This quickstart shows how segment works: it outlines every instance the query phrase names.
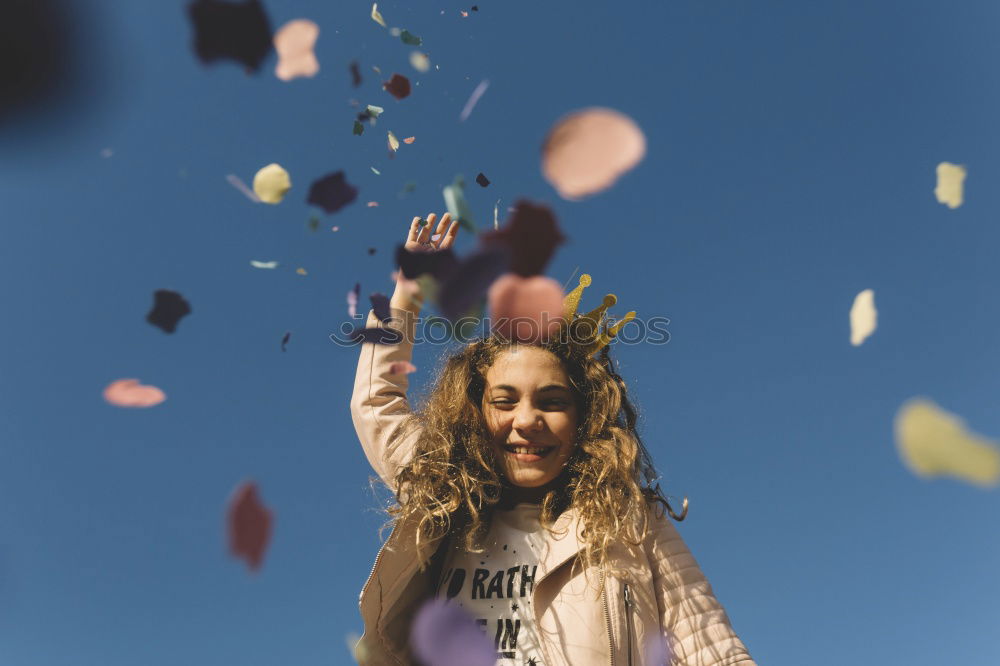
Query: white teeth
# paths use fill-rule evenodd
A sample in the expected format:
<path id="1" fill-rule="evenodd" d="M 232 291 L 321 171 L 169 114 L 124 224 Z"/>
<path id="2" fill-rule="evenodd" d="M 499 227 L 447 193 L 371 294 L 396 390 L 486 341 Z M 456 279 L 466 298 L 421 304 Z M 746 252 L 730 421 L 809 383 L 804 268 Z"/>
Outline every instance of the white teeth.
<path id="1" fill-rule="evenodd" d="M 547 451 L 547 448 L 540 448 L 518 447 L 512 447 L 513 452 L 519 454 L 531 454 L 540 455 L 546 451 Z"/>

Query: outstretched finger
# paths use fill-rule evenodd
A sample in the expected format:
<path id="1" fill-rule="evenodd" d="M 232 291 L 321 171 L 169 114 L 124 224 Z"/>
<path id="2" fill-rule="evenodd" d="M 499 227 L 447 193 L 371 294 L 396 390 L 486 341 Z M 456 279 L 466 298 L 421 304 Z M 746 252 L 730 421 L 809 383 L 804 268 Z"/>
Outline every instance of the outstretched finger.
<path id="1" fill-rule="evenodd" d="M 422 219 L 418 216 L 413 218 L 410 229 L 408 234 L 407 241 L 415 243 L 418 242 L 418 238 Z"/>
<path id="2" fill-rule="evenodd" d="M 445 234 L 449 227 L 451 220 L 450 213 L 446 212 L 442 217 L 432 238 L 432 241 L 435 247 L 439 247 L 445 236 Z M 436 241 L 434 240 L 436 236 Z"/>
<path id="3" fill-rule="evenodd" d="M 431 234 L 436 218 L 436 214 L 432 213 L 427 216 L 426 220 L 427 224 L 421 228 L 418 238 L 418 242 L 422 245 L 429 243 Z"/>
<path id="4" fill-rule="evenodd" d="M 452 247 L 457 236 L 460 226 L 459 220 L 456 220 L 451 223 L 451 226 L 448 231 L 443 237 L 439 246 L 440 249 L 446 249 Z"/>

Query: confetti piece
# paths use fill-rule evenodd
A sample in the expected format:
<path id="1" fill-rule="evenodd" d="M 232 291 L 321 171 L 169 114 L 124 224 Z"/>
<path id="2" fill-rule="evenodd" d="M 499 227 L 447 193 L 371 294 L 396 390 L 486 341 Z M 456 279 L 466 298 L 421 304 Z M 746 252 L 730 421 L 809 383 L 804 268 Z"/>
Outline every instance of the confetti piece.
<path id="1" fill-rule="evenodd" d="M 413 51 L 410 55 L 409 60 L 412 67 L 419 72 L 423 73 L 428 71 L 430 68 L 430 60 L 427 55 L 419 51 Z"/>
<path id="2" fill-rule="evenodd" d="M 221 59 L 235 60 L 252 72 L 257 71 L 272 47 L 270 22 L 259 0 L 248 0 L 242 3 L 223 2 L 219 0 L 197 0 L 188 5 L 188 16 L 195 29 L 194 48 L 197 56 L 206 65 Z"/>
<path id="3" fill-rule="evenodd" d="M 367 647 L 362 641 L 362 636 L 354 632 L 350 632 L 345 638 L 348 650 L 357 664 L 361 665 L 366 664 L 369 658 L 369 651 Z"/>
<path id="4" fill-rule="evenodd" d="M 352 86 L 356 88 L 362 84 L 362 79 L 359 66 L 357 61 L 352 61 L 349 66 L 350 71 L 352 79 Z"/>
<path id="5" fill-rule="evenodd" d="M 381 70 L 380 68 L 376 66 L 372 66 L 373 71 L 381 75 Z"/>
<path id="6" fill-rule="evenodd" d="M 460 11 L 460 15 L 464 18 L 468 18 L 469 14 L 468 12 L 463 10 L 458 10 Z"/>
<path id="7" fill-rule="evenodd" d="M 388 27 L 382 16 L 377 9 L 377 2 L 372 7 L 371 14 L 371 18 L 377 23 L 384 28 Z"/>
<path id="8" fill-rule="evenodd" d="M 313 232 L 315 232 L 319 229 L 320 220 L 318 216 L 312 215 L 309 219 L 307 223 L 308 228 Z"/>
<path id="9" fill-rule="evenodd" d="M 289 22 L 276 32 L 273 42 L 279 57 L 279 61 L 276 66 L 275 73 L 280 80 L 287 81 L 301 77 L 313 77 L 319 70 L 319 64 L 314 53 L 314 48 L 320 32 L 319 27 L 315 22 L 304 19 L 298 19 Z"/>
<path id="10" fill-rule="evenodd" d="M 417 369 L 412 363 L 404 361 L 391 363 L 388 371 L 392 374 L 409 374 L 415 372 Z"/>
<path id="11" fill-rule="evenodd" d="M 480 248 L 464 259 L 441 282 L 437 298 L 439 310 L 444 317 L 453 322 L 467 314 L 471 308 L 486 297 L 488 289 L 494 281 L 509 270 L 511 258 L 509 249 L 501 246 Z"/>
<path id="12" fill-rule="evenodd" d="M 492 666 L 496 661 L 496 654 L 492 643 L 471 617 L 455 604 L 436 599 L 430 599 L 421 606 L 414 619 L 411 628 L 410 641 L 415 653 L 421 662 L 438 666 Z"/>
<path id="13" fill-rule="evenodd" d="M 235 557 L 245 559 L 249 569 L 256 572 L 260 567 L 272 533 L 273 513 L 261 503 L 255 482 L 249 481 L 240 485 L 232 494 L 228 503 L 227 522 L 230 552 Z"/>
<path id="14" fill-rule="evenodd" d="M 409 96 L 411 91 L 410 81 L 405 77 L 395 72 L 389 81 L 383 82 L 383 88 L 397 99 L 401 100 Z"/>
<path id="15" fill-rule="evenodd" d="M 489 186 L 490 182 L 484 174 L 481 172 L 477 175 L 476 180 L 477 184 L 485 188 L 485 187 Z"/>
<path id="16" fill-rule="evenodd" d="M 415 141 L 415 137 L 410 136 L 412 137 L 403 138 L 403 143 L 408 144 L 413 144 Z"/>
<path id="17" fill-rule="evenodd" d="M 112 157 L 113 155 L 113 150 L 110 148 L 103 148 L 100 153 L 101 157 L 107 159 Z"/>
<path id="18" fill-rule="evenodd" d="M 444 187 L 442 192 L 445 204 L 453 220 L 457 220 L 462 227 L 474 233 L 476 232 L 475 224 L 470 207 L 465 197 L 464 190 L 464 179 L 459 174 L 450 185 Z"/>
<path id="19" fill-rule="evenodd" d="M 903 404 L 896 416 L 894 426 L 898 453 L 906 466 L 917 476 L 927 478 L 946 476 L 984 487 L 1000 484 L 1000 450 L 995 442 L 990 441 L 968 430 L 961 418 L 942 409 L 931 401 L 923 398 L 914 398 Z"/>
<path id="20" fill-rule="evenodd" d="M 509 272 L 495 280 L 487 291 L 493 331 L 507 339 L 530 343 L 543 341 L 558 332 L 563 322 L 563 291 L 561 285 L 551 278 L 540 276 L 525 278 Z"/>
<path id="21" fill-rule="evenodd" d="M 119 379 L 109 384 L 103 391 L 103 397 L 109 404 L 120 407 L 150 407 L 162 403 L 166 398 L 165 393 L 157 387 L 149 385 L 141 385 L 137 379 Z"/>
<path id="22" fill-rule="evenodd" d="M 406 250 L 404 245 L 400 243 L 397 247 L 395 259 L 404 278 L 411 280 L 415 279 L 424 274 L 429 274 L 436 278 L 443 278 L 452 272 L 458 264 L 458 259 L 451 248 L 431 252 Z"/>
<path id="23" fill-rule="evenodd" d="M 276 261 L 268 261 L 266 262 L 262 261 L 250 260 L 250 264 L 254 267 L 260 269 L 272 269 L 276 268 L 280 264 Z"/>
<path id="24" fill-rule="evenodd" d="M 348 292 L 346 297 L 348 306 L 348 311 L 349 317 L 353 319 L 358 315 L 356 310 L 358 301 L 360 294 L 360 283 L 356 283 L 353 289 Z"/>
<path id="25" fill-rule="evenodd" d="M 253 182 L 253 190 L 263 203 L 279 204 L 291 187 L 290 177 L 287 171 L 275 162 L 259 169 L 255 176 Z"/>
<path id="26" fill-rule="evenodd" d="M 281 349 L 284 353 L 286 350 L 286 346 L 290 339 L 291 333 L 289 330 L 284 335 L 281 342 Z"/>
<path id="27" fill-rule="evenodd" d="M 399 36 L 401 40 L 404 44 L 418 46 L 422 45 L 422 41 L 420 37 L 415 35 L 404 29 L 400 32 Z"/>
<path id="28" fill-rule="evenodd" d="M 950 209 L 954 209 L 962 205 L 964 193 L 964 182 L 967 172 L 964 166 L 943 162 L 937 166 L 937 184 L 934 192 L 938 202 L 947 205 Z"/>
<path id="29" fill-rule="evenodd" d="M 654 665 L 670 664 L 672 662 L 667 637 L 659 632 L 653 632 L 646 638 L 643 653 L 645 658 L 642 663 Z"/>
<path id="30" fill-rule="evenodd" d="M 398 330 L 387 328 L 355 328 L 349 339 L 358 344 L 362 343 L 385 344 L 387 345 L 398 344 L 403 341 L 403 336 Z"/>
<path id="31" fill-rule="evenodd" d="M 502 229 L 484 233 L 480 239 L 484 246 L 504 245 L 512 252 L 510 271 L 524 277 L 542 274 L 558 246 L 566 241 L 550 208 L 543 205 L 536 205 L 526 200 L 519 200 L 515 205 L 513 214 Z"/>
<path id="32" fill-rule="evenodd" d="M 372 247 L 369 247 L 367 252 L 369 256 L 376 254 L 376 248 Z"/>
<path id="33" fill-rule="evenodd" d="M 370 299 L 374 313 L 383 323 L 390 319 L 391 315 L 390 302 L 389 298 L 383 294 L 377 292 L 370 295 Z"/>
<path id="34" fill-rule="evenodd" d="M 173 333 L 180 319 L 192 312 L 191 308 L 188 302 L 178 293 L 173 291 L 160 289 L 154 292 L 154 306 L 147 315 L 146 321 L 160 328 L 167 333 Z"/>
<path id="35" fill-rule="evenodd" d="M 331 231 L 335 232 L 339 231 L 339 226 L 333 226 L 331 229 Z"/>
<path id="36" fill-rule="evenodd" d="M 240 178 L 233 174 L 226 175 L 226 180 L 235 188 L 244 194 L 247 198 L 256 203 L 261 203 L 261 200 Z"/>
<path id="37" fill-rule="evenodd" d="M 460 122 L 464 122 L 468 118 L 476 104 L 488 88 L 489 84 L 488 80 L 482 80 L 474 90 L 463 109 L 459 117 Z"/>
<path id="38" fill-rule="evenodd" d="M 383 107 L 368 104 L 366 107 L 366 111 L 367 115 L 371 118 L 376 118 L 384 112 Z"/>
<path id="39" fill-rule="evenodd" d="M 646 146 L 644 134 L 631 118 L 614 110 L 602 108 L 591 108 L 570 114 L 560 119 L 548 134 L 543 146 L 542 170 L 545 178 L 557 191 L 562 198 L 573 201 L 604 191 L 613 185 L 619 177 L 636 166 L 644 157 Z"/>
<path id="40" fill-rule="evenodd" d="M 378 205 L 379 205 L 377 201 L 370 201 L 368 202 L 367 203 L 367 207 L 378 207 Z"/>
<path id="41" fill-rule="evenodd" d="M 391 151 L 396 152 L 398 149 L 400 144 L 399 141 L 391 131 L 388 131 L 388 146 Z"/>
<path id="42" fill-rule="evenodd" d="M 374 167 L 370 167 L 371 171 L 377 175 L 381 175 L 381 172 L 377 169 Z"/>
<path id="43" fill-rule="evenodd" d="M 494 228 L 496 231 L 499 227 L 499 223 L 498 218 L 499 210 L 501 199 L 498 199 L 495 205 L 494 210 Z"/>
<path id="44" fill-rule="evenodd" d="M 364 127 L 362 123 L 358 120 L 354 120 L 353 129 L 353 135 L 362 135 L 364 131 Z"/>
<path id="45" fill-rule="evenodd" d="M 336 212 L 352 202 L 357 198 L 358 190 L 347 182 L 343 171 L 338 171 L 327 175 L 317 180 L 311 185 L 307 202 L 320 207 L 326 212 L 331 214 Z"/>
<path id="46" fill-rule="evenodd" d="M 851 345 L 859 346 L 877 329 L 877 313 L 874 303 L 874 293 L 872 289 L 867 289 L 857 294 L 850 311 Z"/>
<path id="47" fill-rule="evenodd" d="M 303 267 L 299 267 L 296 269 L 296 273 L 303 276 L 307 275 L 307 271 Z"/>

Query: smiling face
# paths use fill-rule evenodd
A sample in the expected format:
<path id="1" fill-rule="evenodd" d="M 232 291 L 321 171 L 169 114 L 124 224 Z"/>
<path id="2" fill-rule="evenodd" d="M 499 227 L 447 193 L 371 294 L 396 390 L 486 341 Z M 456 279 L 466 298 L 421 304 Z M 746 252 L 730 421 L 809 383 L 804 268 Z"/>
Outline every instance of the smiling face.
<path id="1" fill-rule="evenodd" d="M 574 449 L 578 422 L 578 409 L 569 379 L 558 358 L 546 350 L 530 346 L 515 346 L 501 354 L 487 372 L 482 410 L 492 436 L 492 445 L 503 475 L 512 485 L 524 488 L 538 488 L 557 478 Z"/>

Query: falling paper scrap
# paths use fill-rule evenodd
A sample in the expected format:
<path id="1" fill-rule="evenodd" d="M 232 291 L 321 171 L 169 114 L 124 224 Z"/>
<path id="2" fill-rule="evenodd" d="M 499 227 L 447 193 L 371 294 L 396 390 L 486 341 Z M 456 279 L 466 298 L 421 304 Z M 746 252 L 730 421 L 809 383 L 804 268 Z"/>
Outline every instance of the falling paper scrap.
<path id="1" fill-rule="evenodd" d="M 404 76 L 394 73 L 389 81 L 383 82 L 383 88 L 397 99 L 401 100 L 409 96 L 411 91 L 411 86 L 409 80 Z"/>
<path id="2" fill-rule="evenodd" d="M 349 68 L 352 78 L 352 86 L 356 88 L 360 86 L 362 82 L 362 76 L 361 78 L 360 68 L 357 61 L 352 61 Z"/>
<path id="3" fill-rule="evenodd" d="M 408 137 L 403 139 L 403 143 L 408 144 L 413 144 L 415 141 L 415 137 Z"/>
<path id="4" fill-rule="evenodd" d="M 874 304 L 874 293 L 871 288 L 858 293 L 850 310 L 851 344 L 858 347 L 876 330 L 877 322 L 877 311 Z"/>
<path id="5" fill-rule="evenodd" d="M 421 606 L 412 623 L 410 637 L 410 643 L 421 662 L 438 666 L 494 666 L 497 657 L 493 644 L 473 618 L 457 605 L 438 599 L 430 599 Z"/>
<path id="6" fill-rule="evenodd" d="M 161 289 L 154 292 L 154 306 L 147 315 L 146 321 L 160 328 L 167 333 L 172 333 L 176 330 L 179 320 L 192 312 L 190 305 L 178 292 Z"/>
<path id="7" fill-rule="evenodd" d="M 226 180 L 235 188 L 244 194 L 247 198 L 256 203 L 262 203 L 261 199 L 237 176 L 234 174 L 230 174 L 226 176 Z"/>
<path id="8" fill-rule="evenodd" d="M 612 186 L 621 175 L 635 167 L 643 158 L 646 148 L 645 137 L 641 130 L 631 118 L 617 111 L 603 108 L 591 108 L 564 116 L 553 127 L 543 144 L 542 174 L 564 199 L 575 200 L 598 193 Z"/>
<path id="9" fill-rule="evenodd" d="M 390 300 L 387 296 L 378 292 L 374 292 L 370 297 L 373 312 L 383 323 L 388 321 L 391 317 Z"/>
<path id="10" fill-rule="evenodd" d="M 279 265 L 277 261 L 270 261 L 266 262 L 253 260 L 250 260 L 250 264 L 254 267 L 260 269 L 274 269 Z"/>
<path id="11" fill-rule="evenodd" d="M 319 64 L 314 53 L 314 48 L 320 32 L 318 25 L 312 21 L 304 19 L 297 19 L 289 22 L 276 32 L 273 42 L 280 59 L 276 66 L 275 73 L 280 80 L 287 81 L 300 77 L 313 77 L 319 70 Z"/>
<path id="12" fill-rule="evenodd" d="M 347 182 L 343 171 L 338 171 L 327 175 L 313 182 L 310 188 L 307 202 L 320 207 L 326 212 L 331 214 L 338 211 L 355 200 L 358 194 L 358 190 Z"/>
<path id="13" fill-rule="evenodd" d="M 356 119 L 353 124 L 353 135 L 362 135 L 364 131 L 364 127 L 362 123 Z"/>
<path id="14" fill-rule="evenodd" d="M 390 374 L 409 374 L 414 372 L 418 369 L 408 361 L 401 361 L 399 362 L 395 362 L 390 365 L 389 370 Z"/>
<path id="15" fill-rule="evenodd" d="M 233 556 L 245 559 L 250 570 L 254 571 L 260 568 L 272 533 L 273 513 L 259 500 L 256 483 L 249 481 L 240 485 L 233 493 L 230 499 L 227 512 L 227 522 L 230 551 Z"/>
<path id="16" fill-rule="evenodd" d="M 458 220 L 461 227 L 475 233 L 476 229 L 470 206 L 468 204 L 464 194 L 464 180 L 461 175 L 457 175 L 452 184 L 444 187 L 442 192 L 446 207 L 454 220 Z"/>
<path id="17" fill-rule="evenodd" d="M 484 232 L 480 240 L 484 246 L 504 245 L 511 251 L 511 271 L 523 277 L 528 277 L 543 273 L 556 248 L 566 240 L 559 227 L 553 212 L 547 206 L 534 204 L 526 200 L 520 200 L 515 203 L 514 213 L 500 230 Z"/>
<path id="18" fill-rule="evenodd" d="M 388 146 L 391 151 L 395 152 L 398 150 L 400 143 L 399 141 L 391 131 L 388 131 Z"/>
<path id="19" fill-rule="evenodd" d="M 408 45 L 418 46 L 422 45 L 422 41 L 420 37 L 415 35 L 404 29 L 399 35 L 402 42 Z"/>
<path id="20" fill-rule="evenodd" d="M 413 68 L 419 72 L 423 73 L 426 72 L 430 69 L 430 60 L 427 55 L 419 51 L 413 51 L 410 55 L 410 63 Z"/>
<path id="21" fill-rule="evenodd" d="M 486 176 L 481 172 L 476 176 L 476 181 L 481 187 L 485 187 L 489 186 L 490 182 Z"/>
<path id="22" fill-rule="evenodd" d="M 507 339 L 530 343 L 544 341 L 560 330 L 563 320 L 563 293 L 561 285 L 551 278 L 539 275 L 527 278 L 521 277 L 513 273 L 508 273 L 495 280 L 487 292 L 493 331 Z"/>
<path id="23" fill-rule="evenodd" d="M 939 203 L 947 205 L 950 209 L 954 209 L 962 205 L 964 194 L 964 182 L 967 172 L 964 166 L 943 162 L 937 166 L 937 184 L 935 190 L 935 195 Z"/>
<path id="24" fill-rule="evenodd" d="M 303 276 L 307 275 L 307 271 L 303 267 L 299 267 L 296 269 L 296 273 Z"/>
<path id="25" fill-rule="evenodd" d="M 108 385 L 103 392 L 104 399 L 110 404 L 120 407 L 150 407 L 162 403 L 166 398 L 165 393 L 157 387 L 149 385 L 141 385 L 137 379 L 119 379 Z"/>
<path id="26" fill-rule="evenodd" d="M 997 485 L 1000 481 L 1000 450 L 995 442 L 990 441 L 967 429 L 962 419 L 942 409 L 928 399 L 915 398 L 906 402 L 897 413 L 894 426 L 897 449 L 905 465 L 916 475 L 926 478 L 948 476 L 984 487 Z"/>
<path id="27" fill-rule="evenodd" d="M 373 4 L 371 12 L 371 18 L 381 26 L 384 28 L 388 26 L 387 25 L 382 16 L 377 9 L 377 3 Z"/>
<path id="28" fill-rule="evenodd" d="M 460 115 L 460 122 L 464 122 L 468 118 L 478 101 L 486 91 L 489 85 L 489 80 L 482 80 L 474 90 L 463 109 Z"/>
<path id="29" fill-rule="evenodd" d="M 253 189 L 256 195 L 265 203 L 274 204 L 280 203 L 292 186 L 288 172 L 282 167 L 276 163 L 272 163 L 258 170 L 253 181 Z"/>
<path id="30" fill-rule="evenodd" d="M 360 283 L 356 283 L 353 289 L 347 293 L 347 300 L 349 317 L 353 319 L 357 316 L 356 308 L 360 294 Z"/>
<path id="31" fill-rule="evenodd" d="M 247 0 L 241 3 L 225 2 L 218 0 L 197 0 L 188 4 L 188 16 L 195 30 L 194 46 L 198 59 L 207 64 L 222 59 L 232 59 L 242 64 L 250 71 L 257 71 L 272 47 L 270 23 L 260 0 Z"/>
<path id="32" fill-rule="evenodd" d="M 281 342 L 281 349 L 284 353 L 286 350 L 286 346 L 290 339 L 291 332 L 287 331 L 284 335 Z"/>

